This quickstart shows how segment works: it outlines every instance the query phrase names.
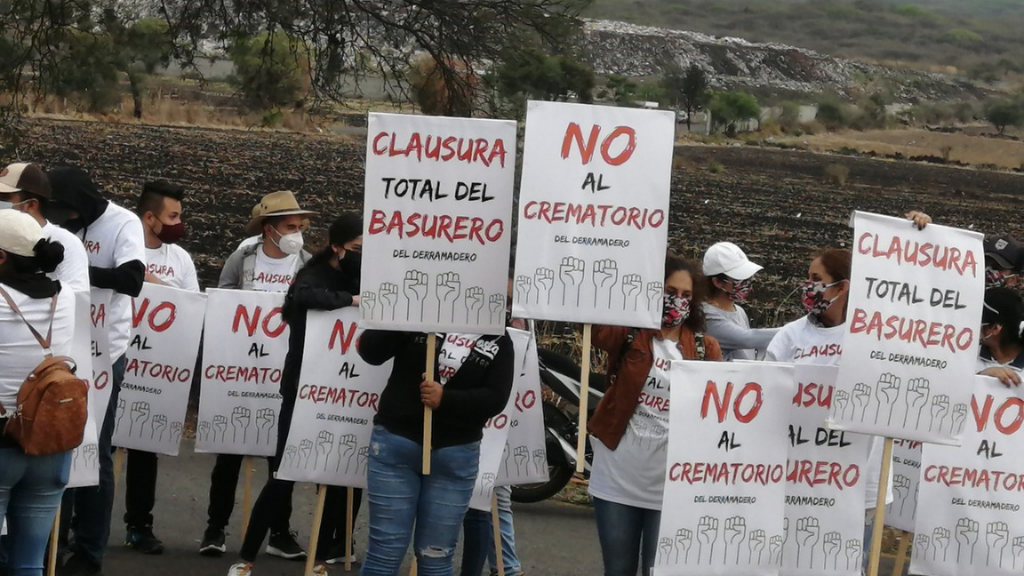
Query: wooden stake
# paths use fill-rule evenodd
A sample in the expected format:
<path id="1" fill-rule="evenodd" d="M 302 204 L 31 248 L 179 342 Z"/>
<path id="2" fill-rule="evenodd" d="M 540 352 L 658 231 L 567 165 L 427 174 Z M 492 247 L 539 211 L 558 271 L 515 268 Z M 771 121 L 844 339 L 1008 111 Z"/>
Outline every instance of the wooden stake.
<path id="1" fill-rule="evenodd" d="M 307 556 L 304 574 L 307 576 L 313 576 L 313 572 L 316 562 L 316 553 L 325 504 L 327 488 L 325 485 L 319 485 L 319 490 L 316 507 L 314 513 L 313 524 L 311 529 L 309 546 L 307 552 Z"/>
<path id="2" fill-rule="evenodd" d="M 423 452 L 422 473 L 426 476 L 431 474 L 432 426 L 432 410 L 424 406 L 423 437 Z M 434 333 L 429 333 L 427 337 L 426 366 L 426 380 L 432 382 L 435 378 L 436 336 Z"/>
<path id="3" fill-rule="evenodd" d="M 872 535 L 867 576 L 878 576 L 883 533 L 886 502 L 886 495 L 888 488 L 888 479 L 892 461 L 893 443 L 893 438 L 885 438 L 882 459 L 882 466 L 878 489 L 873 530 Z"/>
<path id="4" fill-rule="evenodd" d="M 47 576 L 55 576 L 57 562 L 59 542 L 59 532 L 61 512 L 59 504 L 58 506 L 51 531 L 50 538 L 50 544 L 48 552 L 48 557 Z"/>
<path id="5" fill-rule="evenodd" d="M 346 573 L 351 570 L 352 545 L 353 533 L 353 525 L 354 489 L 350 487 L 347 491 L 346 527 L 345 536 L 346 540 L 345 551 L 346 555 L 345 564 Z"/>
<path id="6" fill-rule="evenodd" d="M 906 563 L 909 545 L 913 537 L 912 533 L 904 531 L 901 531 L 900 541 L 898 546 L 897 555 L 892 576 L 902 576 L 903 571 Z"/>
<path id="7" fill-rule="evenodd" d="M 585 469 L 585 463 L 587 433 L 590 365 L 591 355 L 591 337 L 592 325 L 588 323 L 583 326 L 583 342 L 581 372 L 581 382 L 579 408 L 579 426 L 577 452 L 577 460 L 576 473 L 583 473 Z"/>
<path id="8" fill-rule="evenodd" d="M 123 467 L 126 450 L 122 448 L 117 448 L 114 453 L 113 458 L 113 467 L 114 489 L 116 494 Z"/>
<path id="9" fill-rule="evenodd" d="M 252 476 L 253 470 L 251 457 L 245 456 L 243 460 L 244 475 L 243 494 L 242 507 L 243 505 L 242 526 L 242 535 L 243 539 L 248 527 L 251 514 L 252 486 Z"/>
<path id="10" fill-rule="evenodd" d="M 418 568 L 417 563 L 417 559 L 413 558 L 409 574 L 409 576 L 417 576 Z"/>
<path id="11" fill-rule="evenodd" d="M 492 511 L 493 537 L 495 550 L 497 570 L 498 576 L 505 576 L 500 523 L 500 517 L 497 502 L 497 497 L 496 492 L 492 492 Z"/>

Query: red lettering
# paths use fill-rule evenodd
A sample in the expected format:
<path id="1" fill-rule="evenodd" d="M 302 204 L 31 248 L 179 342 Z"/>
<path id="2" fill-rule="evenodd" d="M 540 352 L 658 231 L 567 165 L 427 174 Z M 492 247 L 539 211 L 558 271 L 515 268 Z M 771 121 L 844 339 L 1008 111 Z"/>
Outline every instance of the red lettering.
<path id="1" fill-rule="evenodd" d="M 342 355 L 347 354 L 350 346 L 354 338 L 357 327 L 357 323 L 351 323 L 346 333 L 344 324 L 341 320 L 337 320 L 332 330 L 329 343 L 328 350 L 334 350 L 336 343 L 340 343 L 340 350 Z"/>

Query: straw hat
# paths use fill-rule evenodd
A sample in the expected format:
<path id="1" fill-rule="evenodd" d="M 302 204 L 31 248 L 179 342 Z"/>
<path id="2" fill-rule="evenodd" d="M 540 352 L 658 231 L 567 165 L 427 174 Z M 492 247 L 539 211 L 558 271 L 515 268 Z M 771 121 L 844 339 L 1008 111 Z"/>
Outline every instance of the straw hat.
<path id="1" fill-rule="evenodd" d="M 317 215 L 317 212 L 301 209 L 293 193 L 289 191 L 278 191 L 266 195 L 253 209 L 251 219 L 245 228 L 245 233 L 254 235 L 260 233 L 266 218 L 278 216 L 300 215 L 305 216 Z M 308 218 L 304 223 L 304 228 L 308 226 Z"/>

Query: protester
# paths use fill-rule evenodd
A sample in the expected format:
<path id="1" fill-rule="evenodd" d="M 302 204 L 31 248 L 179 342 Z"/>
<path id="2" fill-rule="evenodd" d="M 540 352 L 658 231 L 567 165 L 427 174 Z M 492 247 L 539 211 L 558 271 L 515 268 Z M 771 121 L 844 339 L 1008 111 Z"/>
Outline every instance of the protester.
<path id="1" fill-rule="evenodd" d="M 1024 303 L 1019 295 L 1008 287 L 989 288 L 985 293 L 980 336 L 981 347 L 977 370 L 979 374 L 998 378 L 1005 386 L 1019 386 L 1021 382 L 1021 373 L 1024 369 Z"/>
<path id="2" fill-rule="evenodd" d="M 69 526 L 74 535 L 74 542 L 70 547 L 71 555 L 59 571 L 62 576 L 88 576 L 100 573 L 109 535 L 114 494 L 114 484 L 111 442 L 115 425 L 115 413 L 126 364 L 125 356 L 131 335 L 132 298 L 139 295 L 144 281 L 145 269 L 145 242 L 141 222 L 133 213 L 104 199 L 98 187 L 84 170 L 76 168 L 59 168 L 48 173 L 53 194 L 48 214 L 55 223 L 76 234 L 82 239 L 88 256 L 93 307 L 103 311 L 109 339 L 109 353 L 112 365 L 110 398 L 100 430 L 98 448 L 100 470 L 98 486 L 81 488 L 70 491 L 64 501 L 62 516 L 71 518 L 61 526 Z"/>
<path id="3" fill-rule="evenodd" d="M 662 323 L 660 329 L 642 329 L 606 326 L 594 326 L 593 345 L 609 354 L 608 363 L 609 385 L 587 428 L 593 437 L 594 460 L 589 489 L 594 503 L 605 576 L 635 576 L 641 563 L 643 574 L 650 574 L 656 558 L 667 457 L 669 412 L 670 362 L 677 360 L 723 360 L 722 353 L 716 338 L 705 335 L 704 294 L 706 285 L 698 264 L 670 253 L 666 257 Z"/>
<path id="4" fill-rule="evenodd" d="M 985 257 L 986 283 L 987 288 L 1006 286 L 1012 287 L 1020 284 L 1022 271 L 1024 271 L 1024 250 L 1017 240 L 1011 236 L 994 237 L 986 236 L 983 245 Z"/>
<path id="5" fill-rule="evenodd" d="M 35 164 L 17 163 L 9 165 L 0 172 L 0 209 L 11 208 L 29 214 L 42 226 L 44 237 L 61 244 L 64 248 L 64 258 L 55 271 L 47 275 L 52 279 L 60 281 L 75 293 L 90 291 L 89 272 L 89 260 L 81 240 L 70 232 L 46 220 L 45 215 L 52 193 L 49 180 L 42 168 Z"/>
<path id="6" fill-rule="evenodd" d="M 292 192 L 281 191 L 267 194 L 253 210 L 252 217 L 244 229 L 248 235 L 260 234 L 260 240 L 237 250 L 229 257 L 221 273 L 218 288 L 275 292 L 288 292 L 300 267 L 308 262 L 312 256 L 303 249 L 302 227 L 303 217 L 316 214 L 300 207 Z M 226 552 L 225 533 L 233 509 L 237 484 L 244 455 L 218 455 L 212 475 L 207 527 L 200 545 L 200 554 L 217 557 Z M 300 560 L 306 558 L 306 553 L 296 539 L 297 534 L 290 530 L 291 500 L 290 496 L 278 506 L 270 523 L 271 533 L 267 549 L 268 554 L 288 559 Z M 271 478 L 274 467 L 271 461 Z"/>
<path id="7" fill-rule="evenodd" d="M 311 310 L 332 310 L 359 305 L 358 269 L 362 240 L 362 222 L 360 213 L 350 212 L 340 216 L 329 228 L 329 245 L 315 255 L 298 273 L 294 284 L 289 288 L 282 313 L 290 327 L 289 346 L 281 381 L 282 406 L 279 414 L 276 453 L 270 461 L 272 470 L 277 470 L 281 463 L 297 398 L 306 332 L 306 313 Z M 244 576 L 250 574 L 261 546 L 282 503 L 291 501 L 294 482 L 271 478 L 264 486 L 255 502 L 239 556 L 240 560 L 229 569 L 229 576 Z M 313 574 L 326 574 L 328 561 L 345 561 L 347 488 L 320 486 L 328 491 L 325 500 L 325 512 L 321 523 L 318 549 L 313 552 L 318 563 Z M 352 513 L 353 523 L 357 516 L 362 497 L 362 490 L 356 488 Z"/>
<path id="8" fill-rule="evenodd" d="M 379 402 L 371 439 L 368 468 L 369 520 L 369 544 L 361 576 L 396 576 L 412 539 L 420 576 L 452 575 L 453 553 L 475 487 L 483 428 L 488 419 L 502 412 L 509 398 L 515 371 L 513 345 L 509 335 L 491 336 L 452 333 L 438 336 L 437 380 L 425 380 L 427 334 L 366 330 L 358 342 L 359 355 L 371 365 L 380 365 L 393 358 L 393 369 Z M 424 406 L 433 409 L 431 475 L 422 475 Z"/>
<path id="9" fill-rule="evenodd" d="M 719 341 L 725 360 L 753 360 L 762 356 L 778 329 L 752 329 L 746 312 L 741 305 L 745 303 L 751 291 L 753 278 L 763 268 L 748 259 L 743 250 L 731 242 L 722 242 L 712 245 L 706 252 L 703 261 L 703 273 L 707 279 L 708 297 L 703 306 L 707 324 L 707 333 Z"/>
<path id="10" fill-rule="evenodd" d="M 51 352 L 56 355 L 69 355 L 74 330 L 75 304 L 73 290 L 44 274 L 54 272 L 63 259 L 63 247 L 58 243 L 48 240 L 37 220 L 28 214 L 13 210 L 0 210 L 0 376 L 0 432 L 7 426 L 7 420 L 16 410 L 19 391 L 24 381 L 45 358 L 45 352 L 32 331 L 50 335 Z M 6 516 L 10 531 L 7 544 L 6 568 L 11 576 L 42 576 L 45 552 L 51 528 L 70 472 L 71 451 L 44 456 L 28 456 L 14 438 L 0 433 L 0 520 Z"/>

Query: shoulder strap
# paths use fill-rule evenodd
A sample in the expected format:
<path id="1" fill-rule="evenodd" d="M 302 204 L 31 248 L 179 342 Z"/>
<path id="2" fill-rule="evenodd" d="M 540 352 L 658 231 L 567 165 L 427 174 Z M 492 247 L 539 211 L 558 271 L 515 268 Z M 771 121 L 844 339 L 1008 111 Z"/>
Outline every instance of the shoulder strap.
<path id="1" fill-rule="evenodd" d="M 631 347 L 639 330 L 638 328 L 632 328 L 620 348 L 618 355 L 615 359 L 615 365 L 613 366 L 609 365 L 606 376 L 609 378 L 615 378 L 622 363 L 623 359 Z"/>
<path id="2" fill-rule="evenodd" d="M 706 357 L 706 351 L 705 336 L 702 332 L 698 332 L 694 334 L 696 352 L 697 354 L 697 360 L 703 361 Z"/>
<path id="3" fill-rule="evenodd" d="M 58 294 L 54 294 L 51 300 L 50 313 L 50 318 L 47 335 L 44 339 L 39 333 L 26 319 L 7 291 L 0 287 L 0 294 L 11 308 L 22 320 L 42 347 L 47 358 L 52 356 L 51 345 L 53 321 L 57 304 Z"/>

